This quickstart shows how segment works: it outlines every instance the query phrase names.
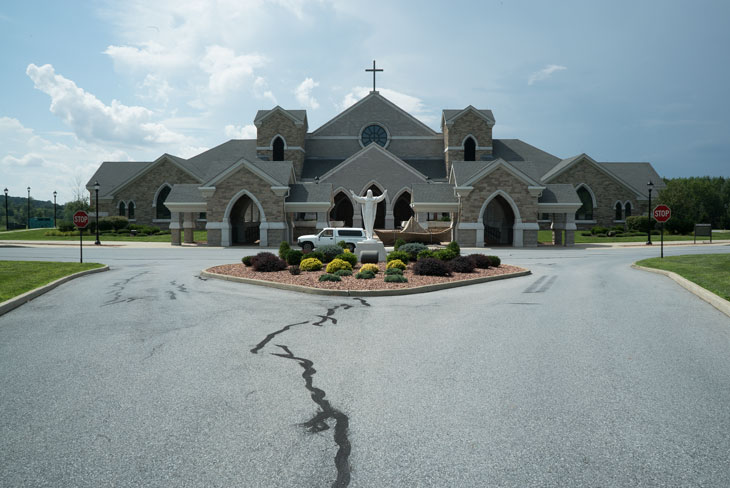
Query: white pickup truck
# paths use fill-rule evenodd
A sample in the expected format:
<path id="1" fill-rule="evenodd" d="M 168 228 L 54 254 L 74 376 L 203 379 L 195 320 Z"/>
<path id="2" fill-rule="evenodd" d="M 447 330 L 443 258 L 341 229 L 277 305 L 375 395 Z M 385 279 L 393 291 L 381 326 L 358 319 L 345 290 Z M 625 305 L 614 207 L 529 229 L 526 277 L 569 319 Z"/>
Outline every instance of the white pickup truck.
<path id="1" fill-rule="evenodd" d="M 301 246 L 304 252 L 309 252 L 318 247 L 325 245 L 335 245 L 341 241 L 345 241 L 349 250 L 354 251 L 357 243 L 366 239 L 365 231 L 361 228 L 325 228 L 319 234 L 313 235 L 306 235 L 300 236 L 297 240 L 297 244 Z"/>

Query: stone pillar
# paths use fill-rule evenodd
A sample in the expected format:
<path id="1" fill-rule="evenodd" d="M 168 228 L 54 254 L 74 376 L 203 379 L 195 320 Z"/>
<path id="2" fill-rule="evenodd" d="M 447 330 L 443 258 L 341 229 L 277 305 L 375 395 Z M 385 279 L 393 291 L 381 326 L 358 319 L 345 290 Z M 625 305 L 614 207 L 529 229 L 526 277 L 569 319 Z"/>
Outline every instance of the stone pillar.
<path id="1" fill-rule="evenodd" d="M 552 218 L 551 229 L 553 233 L 553 243 L 555 246 L 559 246 L 563 245 L 563 232 L 565 225 L 564 214 L 554 213 Z"/>
<path id="2" fill-rule="evenodd" d="M 317 231 L 320 231 L 329 226 L 328 216 L 328 212 L 317 212 L 316 215 L 317 215 L 316 222 L 316 227 Z"/>
<path id="3" fill-rule="evenodd" d="M 362 217 L 358 207 L 355 211 L 353 217 L 353 227 L 358 228 L 362 228 L 363 226 Z"/>
<path id="4" fill-rule="evenodd" d="M 386 205 L 385 222 L 385 228 L 388 229 L 393 229 L 395 228 L 394 223 L 394 216 L 392 210 L 393 209 L 388 209 Z"/>
<path id="5" fill-rule="evenodd" d="M 179 212 L 171 212 L 171 220 L 169 226 L 171 233 L 171 245 L 181 245 L 181 233 L 180 228 L 181 228 L 179 220 Z"/>
<path id="6" fill-rule="evenodd" d="M 575 233 L 577 229 L 575 222 L 575 213 L 566 213 L 565 216 L 566 223 L 565 226 L 565 241 L 564 245 L 568 247 L 574 246 L 575 242 Z"/>
<path id="7" fill-rule="evenodd" d="M 183 243 L 194 243 L 194 226 L 195 228 L 194 214 L 191 212 L 184 212 L 183 229 Z"/>
<path id="8" fill-rule="evenodd" d="M 428 213 L 426 212 L 418 212 L 414 215 L 416 215 L 416 221 L 420 223 L 421 225 L 425 227 L 427 226 L 428 218 Z"/>
<path id="9" fill-rule="evenodd" d="M 210 246 L 222 246 L 222 228 L 224 227 L 224 223 L 220 222 L 216 222 L 208 221 L 205 227 L 207 231 L 207 244 Z"/>

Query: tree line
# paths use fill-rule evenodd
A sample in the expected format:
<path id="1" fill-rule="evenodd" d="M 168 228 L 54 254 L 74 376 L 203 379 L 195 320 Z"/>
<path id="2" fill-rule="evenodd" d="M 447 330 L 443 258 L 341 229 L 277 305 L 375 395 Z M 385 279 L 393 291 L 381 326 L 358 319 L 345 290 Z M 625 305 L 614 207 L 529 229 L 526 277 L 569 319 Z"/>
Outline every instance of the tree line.
<path id="1" fill-rule="evenodd" d="M 24 229 L 28 221 L 28 197 L 7 196 L 8 229 Z M 70 221 L 74 213 L 78 210 L 89 210 L 88 200 L 81 199 L 63 204 L 58 203 L 56 206 L 56 215 L 57 221 L 65 220 Z M 54 218 L 53 201 L 47 201 L 37 200 L 31 197 L 30 200 L 30 218 Z M 6 226 L 5 215 L 5 196 L 0 193 L 0 230 L 5 230 Z"/>
<path id="2" fill-rule="evenodd" d="M 730 229 L 730 178 L 704 176 L 706 177 L 696 177 L 665 179 L 666 188 L 660 191 L 657 203 L 661 203 L 670 207 L 672 213 L 670 219 L 665 225 L 670 232 L 687 234 L 692 232 L 696 223 L 710 223 L 713 229 Z"/>

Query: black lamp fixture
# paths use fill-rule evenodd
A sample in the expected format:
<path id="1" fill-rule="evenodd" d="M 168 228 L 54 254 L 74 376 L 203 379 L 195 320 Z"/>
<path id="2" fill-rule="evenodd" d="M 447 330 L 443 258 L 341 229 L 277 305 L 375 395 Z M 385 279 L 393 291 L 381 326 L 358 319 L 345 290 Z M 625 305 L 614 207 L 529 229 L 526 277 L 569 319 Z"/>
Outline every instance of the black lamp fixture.
<path id="1" fill-rule="evenodd" d="M 54 221 L 53 219 L 54 228 L 56 228 L 56 214 L 57 216 L 56 207 L 57 209 L 56 204 L 57 191 L 54 190 L 53 194 L 54 200 Z"/>
<path id="2" fill-rule="evenodd" d="M 28 194 L 27 201 L 27 229 L 30 229 L 29 221 L 30 219 L 30 191 L 31 189 L 28 185 L 27 190 Z"/>
<path id="3" fill-rule="evenodd" d="M 96 222 L 95 229 L 96 227 L 96 238 L 95 245 L 101 245 L 99 238 L 99 202 L 98 200 L 100 186 L 97 179 L 94 183 L 95 196 L 96 216 L 95 222 Z"/>
<path id="4" fill-rule="evenodd" d="M 648 215 L 647 231 L 648 239 L 645 245 L 652 245 L 651 236 L 652 209 L 651 200 L 651 196 L 654 185 L 650 179 L 647 185 L 649 198 L 648 211 L 647 213 Z"/>
<path id="5" fill-rule="evenodd" d="M 6 188 L 4 189 L 5 201 L 5 211 L 6 227 L 6 231 L 9 230 L 8 211 L 8 194 L 9 190 Z"/>

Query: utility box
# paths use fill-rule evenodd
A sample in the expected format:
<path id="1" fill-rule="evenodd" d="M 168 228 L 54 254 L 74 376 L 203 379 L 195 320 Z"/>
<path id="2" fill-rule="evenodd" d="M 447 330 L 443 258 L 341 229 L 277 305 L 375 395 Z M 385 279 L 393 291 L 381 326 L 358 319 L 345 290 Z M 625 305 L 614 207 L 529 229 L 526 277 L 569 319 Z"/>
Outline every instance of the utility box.
<path id="1" fill-rule="evenodd" d="M 712 229 L 711 224 L 695 224 L 694 233 L 694 243 L 696 243 L 698 237 L 709 237 L 710 243 L 712 243 Z"/>

